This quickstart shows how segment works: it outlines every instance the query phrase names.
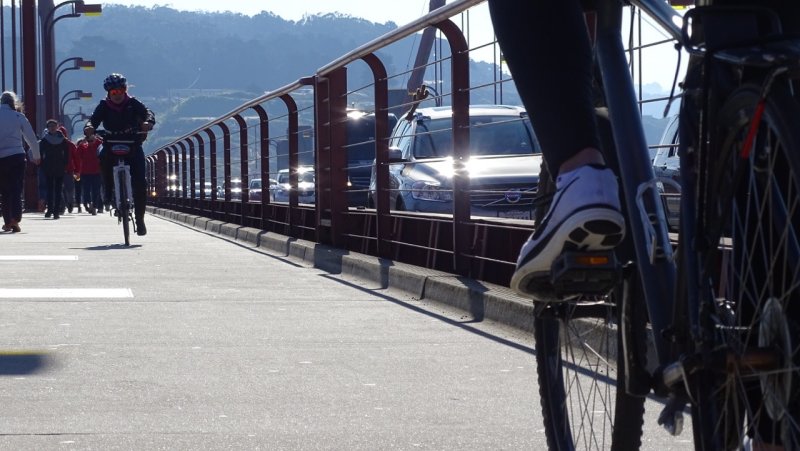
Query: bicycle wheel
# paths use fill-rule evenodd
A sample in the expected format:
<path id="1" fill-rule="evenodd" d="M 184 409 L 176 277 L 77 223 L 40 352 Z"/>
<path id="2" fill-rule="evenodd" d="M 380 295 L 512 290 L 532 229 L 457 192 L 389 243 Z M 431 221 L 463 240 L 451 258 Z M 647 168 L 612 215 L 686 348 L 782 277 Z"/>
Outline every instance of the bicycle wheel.
<path id="1" fill-rule="evenodd" d="M 623 388 L 624 366 L 616 358 L 622 354 L 619 325 L 617 319 L 617 307 L 610 303 L 567 303 L 548 306 L 535 320 L 535 344 L 540 397 L 548 446 L 550 450 L 634 450 L 640 448 L 644 409 L 644 397 L 628 395 Z"/>
<path id="2" fill-rule="evenodd" d="M 796 122 L 800 116 L 800 108 L 784 85 L 776 83 L 765 103 L 757 129 L 752 126 L 761 91 L 758 86 L 743 86 L 732 93 L 719 111 L 714 142 L 720 143 L 712 152 L 714 164 L 706 189 L 705 236 L 710 249 L 703 262 L 706 269 L 703 280 L 710 281 L 709 300 L 716 307 L 708 331 L 716 343 L 712 352 L 723 358 L 704 375 L 711 383 L 711 389 L 701 394 L 713 412 L 699 412 L 707 421 L 703 429 L 705 449 L 740 449 L 744 443 L 783 445 L 787 450 L 800 447 L 800 424 L 798 390 L 800 386 L 798 324 L 800 317 L 800 201 L 800 134 Z"/>
<path id="3" fill-rule="evenodd" d="M 129 197 L 127 192 L 125 180 L 120 180 L 119 186 L 120 190 L 119 192 L 120 206 L 118 213 L 122 222 L 125 246 L 130 246 L 130 204 L 128 200 Z"/>

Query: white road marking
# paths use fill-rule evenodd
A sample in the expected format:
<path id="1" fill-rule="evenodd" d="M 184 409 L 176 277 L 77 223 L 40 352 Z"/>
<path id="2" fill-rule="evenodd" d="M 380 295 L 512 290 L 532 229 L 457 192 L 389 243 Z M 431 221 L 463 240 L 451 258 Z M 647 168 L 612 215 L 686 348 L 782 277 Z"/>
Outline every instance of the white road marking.
<path id="1" fill-rule="evenodd" d="M 0 255 L 0 261 L 74 261 L 78 260 L 78 256 L 74 255 Z"/>
<path id="2" fill-rule="evenodd" d="M 28 299 L 35 298 L 133 298 L 132 290 L 128 288 L 0 288 L 0 298 L 24 298 Z"/>

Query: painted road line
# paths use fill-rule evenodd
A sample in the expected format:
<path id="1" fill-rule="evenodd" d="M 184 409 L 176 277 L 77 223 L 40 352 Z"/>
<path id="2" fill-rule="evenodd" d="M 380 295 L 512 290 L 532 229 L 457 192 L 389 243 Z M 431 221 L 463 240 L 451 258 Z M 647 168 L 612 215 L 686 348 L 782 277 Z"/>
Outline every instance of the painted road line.
<path id="1" fill-rule="evenodd" d="M 74 261 L 78 260 L 78 256 L 74 255 L 0 255 L 0 261 Z"/>
<path id="2" fill-rule="evenodd" d="M 38 298 L 47 298 L 51 299 L 56 298 L 133 298 L 132 290 L 128 288 L 23 288 L 0 288 L 0 298 L 13 298 L 18 299 L 23 298 L 27 299 Z"/>

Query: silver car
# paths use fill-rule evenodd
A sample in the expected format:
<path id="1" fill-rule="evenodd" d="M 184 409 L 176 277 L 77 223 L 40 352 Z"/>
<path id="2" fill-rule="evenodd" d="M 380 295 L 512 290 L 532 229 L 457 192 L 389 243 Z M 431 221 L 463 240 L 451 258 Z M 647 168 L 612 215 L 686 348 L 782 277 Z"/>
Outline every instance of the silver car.
<path id="1" fill-rule="evenodd" d="M 312 204 L 315 203 L 315 174 L 313 166 L 300 166 L 297 168 L 298 176 L 298 203 Z M 273 202 L 283 202 L 288 203 L 291 190 L 289 169 L 283 169 L 278 172 L 277 184 L 270 188 Z"/>
<path id="2" fill-rule="evenodd" d="M 520 107 L 499 105 L 470 106 L 470 159 L 465 163 L 470 179 L 470 202 L 472 215 L 521 219 L 533 219 L 533 200 L 536 194 L 542 158 L 540 148 L 524 109 Z M 452 108 L 448 107 L 419 108 L 411 116 L 401 117 L 390 138 L 390 189 L 391 209 L 398 210 L 452 214 L 453 205 Z M 373 166 L 370 184 L 370 206 L 375 207 L 376 189 L 376 172 Z"/>

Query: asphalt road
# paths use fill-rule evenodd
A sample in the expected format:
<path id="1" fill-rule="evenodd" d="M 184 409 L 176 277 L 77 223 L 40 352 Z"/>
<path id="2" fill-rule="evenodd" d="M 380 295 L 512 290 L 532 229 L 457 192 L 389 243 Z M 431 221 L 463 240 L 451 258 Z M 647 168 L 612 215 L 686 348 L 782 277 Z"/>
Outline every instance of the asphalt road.
<path id="1" fill-rule="evenodd" d="M 332 275 L 294 260 L 148 215 L 148 237 L 132 237 L 132 247 L 122 247 L 122 230 L 110 216 L 65 215 L 55 222 L 33 213 L 24 217 L 21 233 L 0 235 L 0 449 L 17 450 L 203 450 L 231 449 L 296 450 L 491 450 L 546 449 L 537 391 L 531 334 L 489 321 L 476 322 L 463 312 L 350 276 Z M 647 432 L 646 449 L 688 449 L 689 434 L 676 441 L 654 426 Z M 652 402 L 650 417 L 657 415 L 659 406 Z"/>

